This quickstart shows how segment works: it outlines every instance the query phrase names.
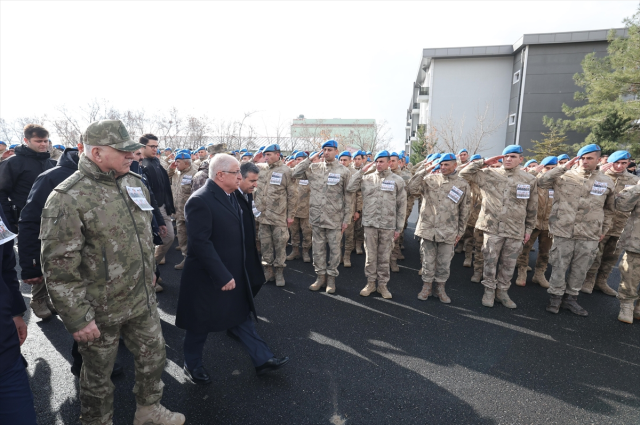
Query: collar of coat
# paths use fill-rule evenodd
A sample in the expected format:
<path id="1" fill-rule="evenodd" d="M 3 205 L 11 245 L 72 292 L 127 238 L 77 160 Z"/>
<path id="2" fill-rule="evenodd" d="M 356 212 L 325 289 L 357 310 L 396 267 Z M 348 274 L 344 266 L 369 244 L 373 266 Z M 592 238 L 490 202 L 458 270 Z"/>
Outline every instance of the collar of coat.
<path id="1" fill-rule="evenodd" d="M 599 173 L 599 171 L 600 170 L 596 169 L 592 171 L 589 171 L 585 169 L 581 166 L 579 166 L 574 169 L 576 172 L 578 174 L 587 178 L 588 178 L 593 175 Z"/>
<path id="2" fill-rule="evenodd" d="M 84 175 L 92 180 L 111 185 L 115 185 L 116 181 L 115 171 L 111 171 L 107 173 L 102 172 L 97 165 L 87 158 L 83 152 L 80 157 L 78 164 L 78 170 Z"/>
<path id="3" fill-rule="evenodd" d="M 387 169 L 383 171 L 375 171 L 379 176 L 383 177 L 383 178 L 388 176 L 392 171 L 389 169 Z M 374 169 L 376 168 L 374 167 L 373 167 Z"/>
<path id="4" fill-rule="evenodd" d="M 273 163 L 268 165 L 268 168 L 271 169 L 275 168 L 276 167 L 280 167 L 278 166 L 282 165 L 282 160 L 279 160 Z"/>

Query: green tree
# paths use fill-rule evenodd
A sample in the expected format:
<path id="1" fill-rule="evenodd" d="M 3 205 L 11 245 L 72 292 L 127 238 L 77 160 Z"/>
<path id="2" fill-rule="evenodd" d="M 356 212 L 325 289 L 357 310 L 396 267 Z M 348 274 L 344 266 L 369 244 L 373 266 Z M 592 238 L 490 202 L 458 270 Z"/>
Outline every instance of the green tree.
<path id="1" fill-rule="evenodd" d="M 426 158 L 427 155 L 433 153 L 438 139 L 435 128 L 432 127 L 428 133 L 426 130 L 426 125 L 418 125 L 416 136 L 417 140 L 411 143 L 411 149 L 410 162 L 414 165 Z"/>
<path id="2" fill-rule="evenodd" d="M 528 150 L 534 153 L 533 157 L 539 162 L 548 156 L 557 156 L 564 153 L 569 153 L 570 147 L 564 143 L 567 138 L 563 129 L 555 125 L 549 124 L 549 121 L 545 121 L 545 125 L 549 126 L 550 130 L 546 133 L 541 133 L 544 138 L 540 141 L 532 140 L 533 147 Z"/>

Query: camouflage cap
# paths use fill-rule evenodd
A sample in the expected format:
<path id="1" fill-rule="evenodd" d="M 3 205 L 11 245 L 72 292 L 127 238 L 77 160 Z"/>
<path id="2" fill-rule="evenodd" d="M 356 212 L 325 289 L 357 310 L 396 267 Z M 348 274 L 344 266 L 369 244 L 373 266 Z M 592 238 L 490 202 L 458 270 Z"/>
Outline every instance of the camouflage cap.
<path id="1" fill-rule="evenodd" d="M 123 123 L 119 120 L 102 120 L 90 124 L 85 131 L 84 136 L 84 143 L 91 146 L 109 146 L 120 151 L 133 152 L 145 146 L 132 140 Z"/>

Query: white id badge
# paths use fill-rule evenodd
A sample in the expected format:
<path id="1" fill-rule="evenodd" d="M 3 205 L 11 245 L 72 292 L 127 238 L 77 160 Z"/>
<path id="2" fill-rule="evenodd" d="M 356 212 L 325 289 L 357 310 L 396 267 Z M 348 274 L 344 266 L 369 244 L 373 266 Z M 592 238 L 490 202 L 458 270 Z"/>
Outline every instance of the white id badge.
<path id="1" fill-rule="evenodd" d="M 0 217 L 0 245 L 2 245 L 11 240 L 17 237 L 17 235 L 10 231 L 6 225 Z"/>
<path id="2" fill-rule="evenodd" d="M 549 198 L 552 199 L 554 198 L 554 190 L 550 189 L 549 191 L 548 189 Z"/>
<path id="3" fill-rule="evenodd" d="M 181 180 L 181 185 L 190 185 L 192 181 L 192 177 L 194 176 L 188 175 L 184 175 Z"/>
<path id="4" fill-rule="evenodd" d="M 301 185 L 305 186 L 309 184 L 309 181 L 307 180 L 300 180 L 299 183 L 299 185 Z"/>
<path id="5" fill-rule="evenodd" d="M 273 172 L 271 176 L 270 184 L 275 185 L 280 185 L 282 181 L 282 173 L 277 173 Z"/>
<path id="6" fill-rule="evenodd" d="M 395 181 L 391 180 L 383 180 L 381 187 L 381 190 L 384 191 L 394 191 L 395 187 Z"/>
<path id="7" fill-rule="evenodd" d="M 448 198 L 452 200 L 456 205 L 459 201 L 464 192 L 455 186 L 453 186 L 448 195 Z"/>
<path id="8" fill-rule="evenodd" d="M 141 187 L 132 187 L 126 186 L 126 189 L 129 195 L 133 202 L 137 204 L 143 211 L 152 211 L 153 207 L 149 204 L 143 192 Z"/>
<path id="9" fill-rule="evenodd" d="M 255 208 L 255 203 L 256 202 L 252 201 L 252 211 L 254 215 L 256 218 L 260 216 L 261 214 L 261 212 L 257 210 L 256 206 Z"/>
<path id="10" fill-rule="evenodd" d="M 522 184 L 518 184 L 517 187 L 517 199 L 529 199 L 530 197 L 530 185 Z"/>
<path id="11" fill-rule="evenodd" d="M 590 194 L 598 196 L 602 196 L 606 191 L 608 186 L 606 182 L 604 182 L 594 181 Z"/>
<path id="12" fill-rule="evenodd" d="M 340 181 L 340 174 L 334 173 L 329 173 L 327 183 L 329 185 L 335 185 L 339 183 Z"/>

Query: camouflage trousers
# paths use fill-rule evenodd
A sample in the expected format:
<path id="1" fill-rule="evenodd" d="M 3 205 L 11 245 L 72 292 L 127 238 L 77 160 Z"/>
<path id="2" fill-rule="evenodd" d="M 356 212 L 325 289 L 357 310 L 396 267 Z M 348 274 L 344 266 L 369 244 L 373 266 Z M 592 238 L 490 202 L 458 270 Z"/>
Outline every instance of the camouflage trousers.
<path id="1" fill-rule="evenodd" d="M 43 282 L 42 283 L 36 284 L 31 285 L 31 298 L 32 302 L 37 300 L 39 299 L 48 298 L 48 291 L 46 285 L 43 280 Z"/>
<path id="2" fill-rule="evenodd" d="M 173 243 L 175 237 L 174 230 L 171 220 L 171 218 L 167 215 L 165 206 L 161 206 L 159 210 L 165 222 L 167 229 L 167 235 L 164 237 L 162 237 L 163 245 L 156 246 L 154 255 L 156 263 L 159 263 L 165 256 L 168 251 L 171 247 Z"/>
<path id="3" fill-rule="evenodd" d="M 352 252 L 355 248 L 355 223 L 352 219 L 344 233 L 344 253 L 348 253 Z M 341 244 L 342 247 L 342 241 Z"/>
<path id="4" fill-rule="evenodd" d="M 400 232 L 400 236 L 395 240 L 393 242 L 390 254 L 390 260 L 393 261 L 397 261 L 398 255 L 401 253 L 400 244 L 403 239 L 403 233 L 405 232 Z"/>
<path id="5" fill-rule="evenodd" d="M 176 229 L 178 241 L 178 244 L 182 253 L 182 255 L 186 257 L 187 253 L 187 244 L 188 240 L 187 231 L 184 213 L 182 210 L 182 212 L 178 211 L 176 214 Z"/>
<path id="6" fill-rule="evenodd" d="M 303 218 L 295 217 L 293 222 L 290 227 L 289 230 L 291 234 L 291 243 L 293 247 L 299 247 L 301 242 L 300 231 L 302 231 L 302 248 L 307 249 L 311 248 L 312 242 L 312 230 L 310 225 L 309 218 Z"/>
<path id="7" fill-rule="evenodd" d="M 405 219 L 403 229 L 398 240 L 398 244 L 401 246 L 404 246 L 404 232 L 408 225 L 408 220 L 415 206 L 415 201 L 418 200 L 418 210 L 420 209 L 420 205 L 422 198 L 420 195 L 409 195 L 407 201 L 407 206 Z"/>
<path id="8" fill-rule="evenodd" d="M 135 370 L 135 384 L 133 388 L 137 403 L 146 406 L 158 402 L 162 397 L 164 384 L 161 379 L 166 360 L 165 343 L 156 306 L 152 305 L 151 314 L 146 312 L 119 325 L 111 326 L 103 326 L 97 324 L 101 334 L 99 338 L 91 342 L 78 343 L 78 350 L 84 360 L 79 379 L 81 408 L 81 424 L 86 425 L 109 424 L 113 416 L 113 395 L 115 387 L 111 380 L 111 373 L 115 362 L 119 344 L 119 338 L 121 334 L 126 346 L 133 355 Z"/>
<path id="9" fill-rule="evenodd" d="M 484 232 L 481 230 L 476 228 L 474 231 L 474 254 L 473 265 L 474 271 L 482 271 L 484 267 L 484 258 L 482 248 L 484 241 Z"/>
<path id="10" fill-rule="evenodd" d="M 422 280 L 426 283 L 431 283 L 435 282 L 444 283 L 448 280 L 450 273 L 450 266 L 454 253 L 454 245 L 421 239 L 420 245 L 420 249 L 422 261 Z"/>
<path id="11" fill-rule="evenodd" d="M 638 287 L 640 280 L 640 253 L 625 251 L 619 266 L 621 277 L 621 281 L 618 290 L 617 298 L 620 300 L 638 300 Z"/>
<path id="12" fill-rule="evenodd" d="M 508 290 L 511 284 L 511 280 L 515 269 L 517 259 L 522 249 L 522 240 L 518 239 L 502 237 L 495 235 L 484 233 L 484 237 L 482 249 L 484 260 L 483 278 L 482 283 L 485 287 L 493 289 Z"/>
<path id="13" fill-rule="evenodd" d="M 566 293 L 569 295 L 578 295 L 586 276 L 587 271 L 596 255 L 598 248 L 598 241 L 570 239 L 554 236 L 553 244 L 550 253 L 550 262 L 552 266 L 552 272 L 549 281 L 550 286 L 547 292 L 550 294 L 562 296 Z M 567 280 L 566 273 L 569 268 L 571 269 Z"/>
<path id="14" fill-rule="evenodd" d="M 340 261 L 340 245 L 342 234 L 341 229 L 330 229 L 312 226 L 312 242 L 313 260 L 315 271 L 317 275 L 323 275 L 327 274 L 336 277 L 339 275 L 338 268 Z M 329 247 L 329 263 L 327 266 L 327 244 Z"/>
<path id="15" fill-rule="evenodd" d="M 364 227 L 364 246 L 366 255 L 365 268 L 365 275 L 368 281 L 377 280 L 378 284 L 385 284 L 389 282 L 390 278 L 390 254 L 393 244 L 394 229 L 380 229 L 372 227 Z"/>
<path id="16" fill-rule="evenodd" d="M 459 243 L 463 244 L 463 251 L 466 253 L 473 253 L 475 244 L 474 234 L 475 228 L 474 226 L 467 225 L 465 232 L 461 238 Z"/>
<path id="17" fill-rule="evenodd" d="M 539 242 L 538 247 L 538 255 L 536 261 L 535 268 L 536 270 L 540 269 L 544 273 L 547 269 L 549 261 L 549 253 L 553 243 L 553 239 L 548 230 L 534 229 L 528 242 L 523 246 L 522 251 L 518 258 L 517 263 L 517 267 L 527 267 L 529 263 L 530 252 L 537 238 Z"/>
<path id="18" fill-rule="evenodd" d="M 617 248 L 619 239 L 617 236 L 610 236 L 606 235 L 598 245 L 598 251 L 590 268 L 587 273 L 586 279 L 596 277 L 596 282 L 601 282 L 606 283 L 610 274 L 620 255 L 621 250 Z"/>
<path id="19" fill-rule="evenodd" d="M 282 268 L 286 267 L 285 263 L 286 257 L 286 246 L 289 236 L 287 227 L 276 226 L 260 223 L 259 234 L 263 264 L 270 266 Z"/>
<path id="20" fill-rule="evenodd" d="M 354 244 L 361 242 L 362 244 L 364 241 L 364 228 L 362 225 L 362 217 L 360 216 L 354 223 Z M 351 252 L 355 249 L 355 246 L 349 246 Z"/>
<path id="21" fill-rule="evenodd" d="M 255 221 L 255 226 L 256 244 L 257 248 L 260 254 L 261 254 L 261 248 L 259 232 L 260 224 L 256 219 Z"/>

